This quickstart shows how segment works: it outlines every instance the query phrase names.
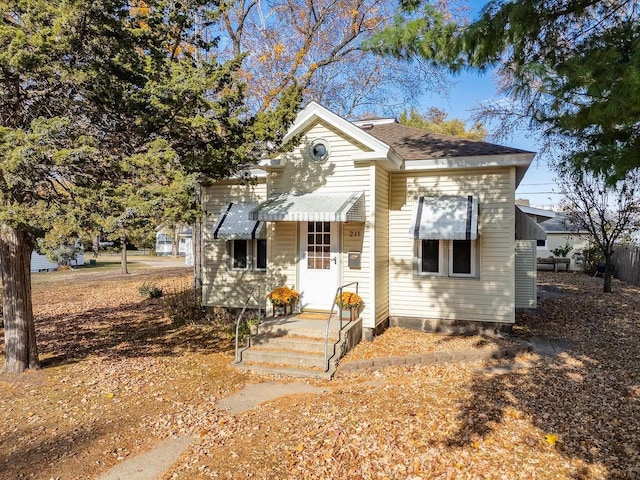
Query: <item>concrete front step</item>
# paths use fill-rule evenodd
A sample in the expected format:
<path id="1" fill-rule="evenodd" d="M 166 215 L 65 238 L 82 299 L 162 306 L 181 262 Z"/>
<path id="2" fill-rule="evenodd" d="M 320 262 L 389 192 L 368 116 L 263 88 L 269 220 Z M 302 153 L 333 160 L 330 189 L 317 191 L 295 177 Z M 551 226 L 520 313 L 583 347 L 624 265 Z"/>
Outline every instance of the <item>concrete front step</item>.
<path id="1" fill-rule="evenodd" d="M 242 361 L 249 363 L 258 363 L 276 365 L 283 365 L 302 368 L 317 368 L 322 369 L 324 365 L 324 354 L 314 354 L 297 351 L 292 352 L 284 351 L 278 351 L 250 348 L 242 351 Z"/>
<path id="2" fill-rule="evenodd" d="M 234 364 L 237 368 L 254 371 L 254 372 L 280 375 L 284 375 L 296 377 L 313 378 L 330 379 L 333 373 L 333 371 L 325 372 L 321 369 L 307 369 L 288 367 L 271 366 L 258 364 L 248 363 L 244 363 Z"/>
<path id="3" fill-rule="evenodd" d="M 251 345 L 252 349 L 264 349 L 273 350 L 303 352 L 315 354 L 324 354 L 325 347 L 325 343 L 323 339 L 293 336 L 275 337 L 262 334 L 251 337 Z M 329 345 L 332 346 L 335 342 L 335 340 L 330 339 Z"/>
<path id="4" fill-rule="evenodd" d="M 302 319 L 294 317 L 285 317 L 280 319 L 270 319 L 258 325 L 257 330 L 258 335 L 274 337 L 284 337 L 288 335 L 317 339 L 324 339 L 326 333 L 327 321 Z M 337 341 L 340 323 L 336 317 L 330 321 L 328 335 L 330 340 Z"/>

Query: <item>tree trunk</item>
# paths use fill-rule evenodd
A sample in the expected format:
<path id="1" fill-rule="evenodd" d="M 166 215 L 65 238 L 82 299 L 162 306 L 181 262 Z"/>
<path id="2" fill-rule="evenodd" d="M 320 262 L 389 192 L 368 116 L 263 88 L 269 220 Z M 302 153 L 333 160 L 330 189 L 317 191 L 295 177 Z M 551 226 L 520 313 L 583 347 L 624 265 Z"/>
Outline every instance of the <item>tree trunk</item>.
<path id="1" fill-rule="evenodd" d="M 127 261 L 126 237 L 125 235 L 124 235 L 120 237 L 121 243 L 121 273 L 124 274 L 128 274 Z"/>
<path id="2" fill-rule="evenodd" d="M 0 228 L 0 259 L 2 271 L 3 295 L 3 315 L 5 334 L 5 364 L 1 371 L 9 373 L 20 373 L 27 369 L 36 369 L 40 368 L 37 349 L 31 294 L 31 281 L 30 270 L 31 256 L 34 246 L 33 242 L 21 229 L 2 224 Z"/>
<path id="3" fill-rule="evenodd" d="M 175 224 L 172 228 L 172 257 L 177 258 L 179 254 L 179 232 L 178 228 Z"/>
<path id="4" fill-rule="evenodd" d="M 613 268 L 611 258 L 611 254 L 605 256 L 605 265 L 604 280 L 604 284 L 603 291 L 606 293 L 611 293 L 611 288 L 612 274 Z"/>
<path id="5" fill-rule="evenodd" d="M 100 237 L 96 235 L 92 237 L 92 244 L 93 256 L 94 258 L 98 258 L 100 245 Z"/>

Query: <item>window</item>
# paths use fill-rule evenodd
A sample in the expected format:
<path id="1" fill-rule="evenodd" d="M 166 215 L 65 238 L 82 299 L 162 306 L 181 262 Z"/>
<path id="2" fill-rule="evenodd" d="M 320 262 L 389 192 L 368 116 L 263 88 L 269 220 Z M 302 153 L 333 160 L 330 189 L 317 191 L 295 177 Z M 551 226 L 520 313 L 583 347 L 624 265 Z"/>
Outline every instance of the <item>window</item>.
<path id="1" fill-rule="evenodd" d="M 426 274 L 441 274 L 440 265 L 441 267 L 441 242 L 438 240 L 422 240 L 419 254 L 420 264 L 420 272 Z"/>
<path id="2" fill-rule="evenodd" d="M 326 270 L 330 269 L 331 253 L 330 249 L 331 245 L 331 233 L 330 222 L 308 222 L 307 257 L 307 269 L 312 270 Z"/>
<path id="3" fill-rule="evenodd" d="M 435 275 L 455 277 L 475 277 L 477 269 L 476 248 L 476 241 L 472 240 L 419 240 L 419 245 L 417 258 L 418 275 Z M 448 252 L 447 256 L 444 252 Z"/>
<path id="4" fill-rule="evenodd" d="M 247 240 L 233 240 L 231 243 L 231 254 L 232 268 L 236 270 L 242 270 L 247 269 L 248 261 L 248 251 Z"/>
<path id="5" fill-rule="evenodd" d="M 546 240 L 537 240 L 537 247 L 542 249 L 546 248 Z"/>
<path id="6" fill-rule="evenodd" d="M 450 251 L 449 272 L 450 276 L 465 276 L 470 277 L 475 276 L 475 242 L 468 240 L 451 240 Z"/>
<path id="7" fill-rule="evenodd" d="M 255 254 L 256 262 L 256 266 L 255 266 L 257 270 L 266 270 L 267 262 L 267 239 L 258 239 L 255 241 L 256 245 L 256 256 Z"/>
<path id="8" fill-rule="evenodd" d="M 172 243 L 172 237 L 168 234 L 157 234 L 156 241 L 157 245 L 171 245 Z"/>
<path id="9" fill-rule="evenodd" d="M 243 239 L 229 240 L 230 267 L 234 270 L 247 270 L 251 269 L 261 271 L 265 271 L 267 267 L 267 239 L 247 240 Z"/>

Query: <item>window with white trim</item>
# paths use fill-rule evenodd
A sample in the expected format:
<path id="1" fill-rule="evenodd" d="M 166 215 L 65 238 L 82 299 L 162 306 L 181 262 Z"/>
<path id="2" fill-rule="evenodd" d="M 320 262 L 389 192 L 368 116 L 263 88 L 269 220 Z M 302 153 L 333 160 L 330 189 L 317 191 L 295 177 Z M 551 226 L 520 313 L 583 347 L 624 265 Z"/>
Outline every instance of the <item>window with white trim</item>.
<path id="1" fill-rule="evenodd" d="M 417 250 L 417 274 L 427 276 L 471 277 L 472 278 L 477 276 L 477 240 L 419 240 Z"/>
<path id="2" fill-rule="evenodd" d="M 267 239 L 261 239 L 250 240 L 242 239 L 235 239 L 228 242 L 229 246 L 230 268 L 233 270 L 247 270 L 266 271 L 267 263 Z"/>

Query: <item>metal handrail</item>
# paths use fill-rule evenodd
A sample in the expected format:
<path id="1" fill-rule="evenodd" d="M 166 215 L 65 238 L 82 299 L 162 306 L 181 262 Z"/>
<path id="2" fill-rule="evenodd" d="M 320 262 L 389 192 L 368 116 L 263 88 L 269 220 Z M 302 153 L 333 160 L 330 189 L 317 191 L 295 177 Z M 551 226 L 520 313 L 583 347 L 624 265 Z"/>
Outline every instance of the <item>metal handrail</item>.
<path id="1" fill-rule="evenodd" d="M 356 281 L 340 286 L 336 291 L 336 293 L 332 300 L 332 303 L 329 310 L 329 316 L 325 330 L 324 362 L 326 373 L 329 369 L 329 361 L 336 355 L 335 346 L 341 341 L 342 321 L 342 311 L 343 313 L 342 301 L 338 306 L 338 313 L 340 325 L 338 332 L 338 339 L 333 346 L 333 353 L 331 357 L 328 357 L 328 346 L 330 322 L 333 315 L 333 308 L 336 303 L 335 299 L 338 298 L 342 299 L 343 288 L 356 284 L 356 294 L 358 294 L 358 282 Z"/>
<path id="2" fill-rule="evenodd" d="M 261 301 L 262 296 L 261 292 L 263 285 L 261 284 L 256 284 L 252 289 L 246 300 L 242 310 L 236 322 L 235 339 L 235 350 L 234 363 L 240 363 L 239 348 L 239 330 L 242 318 L 248 306 L 248 305 L 257 288 L 258 291 L 258 295 L 257 299 L 258 303 L 258 318 L 262 318 Z M 265 309 L 266 312 L 266 306 Z"/>

